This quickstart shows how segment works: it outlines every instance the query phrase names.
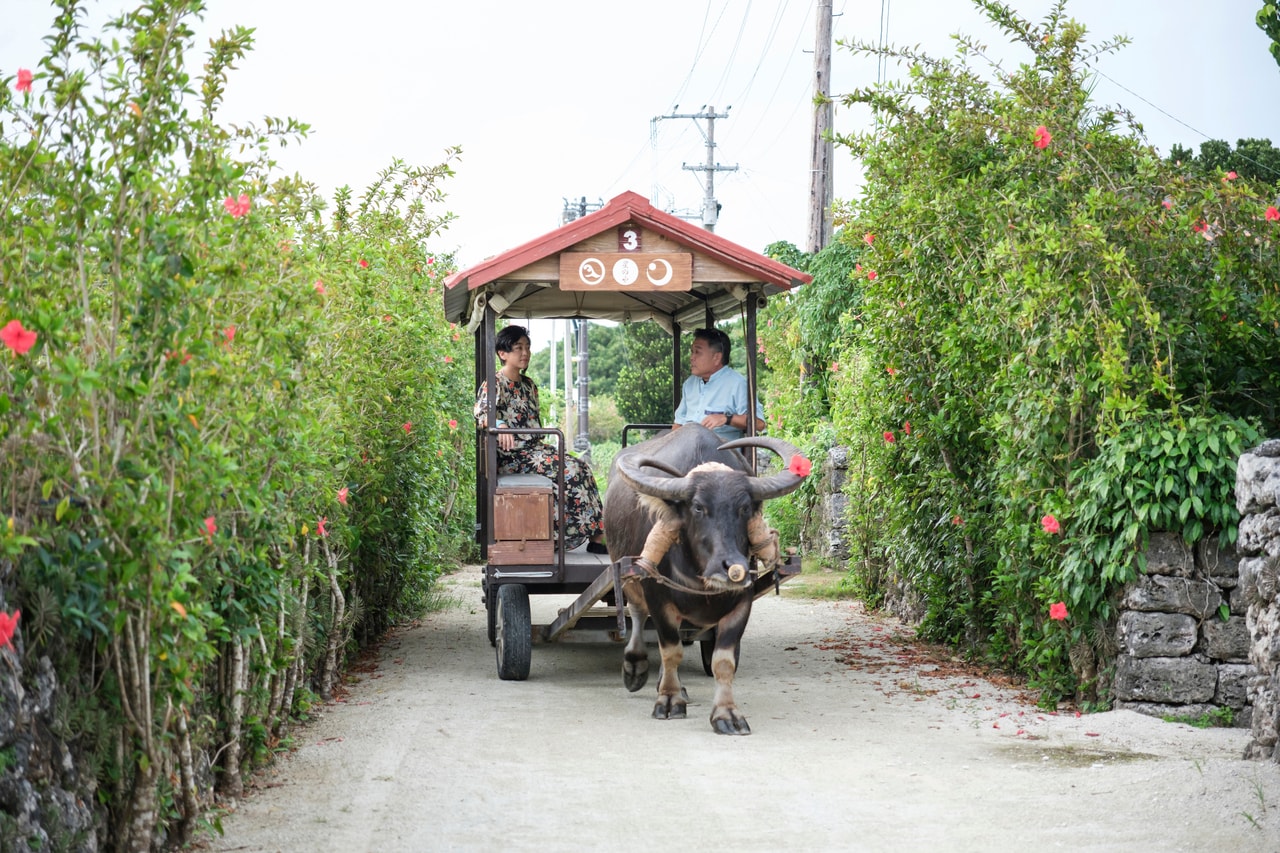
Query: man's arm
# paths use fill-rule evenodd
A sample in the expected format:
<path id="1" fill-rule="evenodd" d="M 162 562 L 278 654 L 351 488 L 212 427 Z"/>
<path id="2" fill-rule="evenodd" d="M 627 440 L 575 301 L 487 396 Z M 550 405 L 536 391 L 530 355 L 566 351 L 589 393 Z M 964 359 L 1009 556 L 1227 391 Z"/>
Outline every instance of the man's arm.
<path id="1" fill-rule="evenodd" d="M 682 387 L 681 398 L 673 417 L 673 429 L 678 428 L 688 419 L 687 408 L 687 395 Z"/>
<path id="2" fill-rule="evenodd" d="M 727 425 L 733 428 L 741 430 L 746 433 L 748 425 L 748 416 L 746 413 L 734 414 L 728 418 Z M 763 431 L 765 427 L 765 421 L 758 417 L 756 419 L 756 432 L 759 433 Z"/>

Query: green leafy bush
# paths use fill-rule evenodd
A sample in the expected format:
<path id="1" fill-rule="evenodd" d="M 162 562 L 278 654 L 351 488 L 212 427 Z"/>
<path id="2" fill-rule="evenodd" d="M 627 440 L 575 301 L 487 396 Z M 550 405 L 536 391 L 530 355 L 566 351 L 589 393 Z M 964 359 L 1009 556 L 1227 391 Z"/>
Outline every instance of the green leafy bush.
<path id="1" fill-rule="evenodd" d="M 843 102 L 870 105 L 880 116 L 874 132 L 841 140 L 867 167 L 867 189 L 840 238 L 867 243 L 856 278 L 862 296 L 856 325 L 846 319 L 833 350 L 848 352 L 829 396 L 836 431 L 851 444 L 856 570 L 875 596 L 904 585 L 913 591 L 925 635 L 963 645 L 1030 672 L 1049 700 L 1076 691 L 1087 700 L 1096 687 L 1114 589 L 1133 572 L 1135 550 L 1148 532 L 1166 525 L 1192 540 L 1210 530 L 1231 536 L 1235 513 L 1224 491 L 1238 450 L 1259 433 L 1280 431 L 1275 402 L 1280 394 L 1280 216 L 1260 189 L 1225 174 L 1207 181 L 1160 159 L 1119 112 L 1090 103 L 1087 67 L 1096 56 L 1121 47 L 1122 38 L 1093 47 L 1059 1 L 1039 25 L 1024 21 L 1003 3 L 975 2 L 1003 34 L 1029 51 L 1018 68 L 972 68 L 967 60 L 984 55 L 976 40 L 960 38 L 956 62 L 889 48 L 887 55 L 910 65 L 908 82 L 851 93 Z M 1049 619 L 1048 604 L 1070 602 L 1069 620 Z"/>
<path id="2" fill-rule="evenodd" d="M 431 169 L 394 164 L 359 199 L 341 190 L 332 212 L 300 178 L 273 178 L 272 147 L 305 136 L 305 124 L 268 118 L 263 127 L 224 128 L 216 117 L 228 72 L 251 46 L 251 30 L 236 29 L 215 40 L 199 80 L 185 71 L 199 2 L 153 0 L 111 21 L 108 39 L 82 33 L 80 3 L 63 3 L 28 91 L 0 89 L 0 282 L 0 325 L 15 321 L 32 337 L 0 350 L 1 582 L 22 615 L 27 663 L 49 655 L 89 751 L 78 758 L 97 778 L 105 810 L 103 847 L 146 851 L 157 829 L 180 842 L 190 839 L 202 811 L 193 755 L 216 762 L 219 789 L 235 796 L 248 765 L 265 758 L 312 693 L 329 696 L 348 650 L 420 610 L 435 577 L 470 548 L 471 518 L 471 445 L 455 422 L 470 410 L 471 376 L 455 364 L 468 350 L 440 316 L 438 287 L 452 260 L 427 248 L 449 217 L 435 212 L 455 151 Z"/>

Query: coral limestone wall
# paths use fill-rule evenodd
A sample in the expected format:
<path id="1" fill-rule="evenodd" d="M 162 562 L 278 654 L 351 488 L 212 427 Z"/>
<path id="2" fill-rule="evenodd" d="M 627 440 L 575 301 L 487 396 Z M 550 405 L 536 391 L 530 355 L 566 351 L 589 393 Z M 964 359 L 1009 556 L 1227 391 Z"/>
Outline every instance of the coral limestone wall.
<path id="1" fill-rule="evenodd" d="M 1241 558 L 1239 562 L 1239 586 L 1246 606 L 1249 637 L 1248 658 L 1254 669 L 1249 679 L 1248 692 L 1253 703 L 1252 738 L 1245 757 L 1280 760 L 1280 749 L 1277 744 L 1280 727 L 1280 440 L 1273 439 L 1242 455 L 1237 468 L 1236 501 L 1241 517 L 1237 547 Z"/>

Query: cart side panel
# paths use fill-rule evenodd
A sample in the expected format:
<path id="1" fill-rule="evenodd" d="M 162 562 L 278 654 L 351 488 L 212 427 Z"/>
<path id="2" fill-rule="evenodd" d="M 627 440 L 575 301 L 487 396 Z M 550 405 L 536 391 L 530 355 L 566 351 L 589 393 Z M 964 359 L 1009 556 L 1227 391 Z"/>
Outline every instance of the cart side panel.
<path id="1" fill-rule="evenodd" d="M 551 563 L 555 561 L 552 515 L 554 491 L 550 481 L 537 475 L 505 475 L 500 477 L 494 500 L 494 544 L 489 547 L 488 562 L 492 565 L 513 565 L 539 563 Z"/>

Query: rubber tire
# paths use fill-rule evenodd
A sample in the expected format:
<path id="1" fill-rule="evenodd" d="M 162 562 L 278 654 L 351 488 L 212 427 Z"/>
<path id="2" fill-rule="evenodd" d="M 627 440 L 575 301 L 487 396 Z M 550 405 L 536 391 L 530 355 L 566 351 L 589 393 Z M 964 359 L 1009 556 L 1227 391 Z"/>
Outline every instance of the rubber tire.
<path id="1" fill-rule="evenodd" d="M 497 630 L 497 608 L 496 597 L 497 587 L 491 586 L 485 590 L 486 630 L 488 642 L 492 646 L 496 646 Z"/>
<path id="2" fill-rule="evenodd" d="M 500 679 L 522 681 L 527 679 L 530 671 L 532 647 L 531 627 L 531 614 L 527 587 L 520 584 L 504 584 L 497 588 L 496 614 L 497 630 L 495 645 L 498 675 Z"/>

